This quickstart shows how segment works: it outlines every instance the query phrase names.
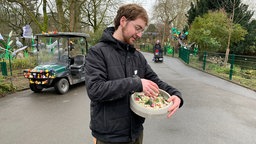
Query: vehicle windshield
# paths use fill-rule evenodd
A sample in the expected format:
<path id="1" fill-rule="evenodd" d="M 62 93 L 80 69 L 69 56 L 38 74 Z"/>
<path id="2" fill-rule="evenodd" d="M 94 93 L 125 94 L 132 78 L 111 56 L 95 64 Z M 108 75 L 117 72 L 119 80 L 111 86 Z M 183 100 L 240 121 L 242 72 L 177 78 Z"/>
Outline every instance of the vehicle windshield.
<path id="1" fill-rule="evenodd" d="M 75 56 L 79 54 L 85 54 L 86 50 L 86 47 L 85 38 L 81 37 L 46 37 L 40 36 L 37 41 L 38 49 L 37 53 L 38 59 L 38 64 L 45 64 L 43 65 L 50 64 L 58 64 L 69 65 L 70 63 L 70 59 Z"/>

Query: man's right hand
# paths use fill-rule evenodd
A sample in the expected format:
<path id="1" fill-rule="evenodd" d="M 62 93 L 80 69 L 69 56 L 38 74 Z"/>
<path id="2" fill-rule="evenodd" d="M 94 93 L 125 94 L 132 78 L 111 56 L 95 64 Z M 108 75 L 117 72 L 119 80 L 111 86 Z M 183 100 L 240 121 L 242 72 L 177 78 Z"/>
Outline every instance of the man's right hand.
<path id="1" fill-rule="evenodd" d="M 143 90 L 144 94 L 149 96 L 154 97 L 158 96 L 159 92 L 159 88 L 157 84 L 152 81 L 145 79 L 141 79 L 142 84 L 143 88 Z"/>

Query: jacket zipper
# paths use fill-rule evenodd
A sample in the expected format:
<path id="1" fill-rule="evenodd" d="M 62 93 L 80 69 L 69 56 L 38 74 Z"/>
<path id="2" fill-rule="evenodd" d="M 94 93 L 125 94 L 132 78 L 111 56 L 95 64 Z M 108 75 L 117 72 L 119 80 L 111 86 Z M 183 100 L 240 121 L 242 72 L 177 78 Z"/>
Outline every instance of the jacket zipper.
<path id="1" fill-rule="evenodd" d="M 127 73 L 126 69 L 127 71 L 126 66 L 127 61 L 128 49 L 129 49 L 128 46 L 126 47 L 127 49 L 125 56 L 125 63 L 124 67 L 125 73 L 125 78 L 127 78 Z"/>
<path id="2" fill-rule="evenodd" d="M 125 62 L 125 78 L 127 78 L 127 70 L 126 72 L 127 68 L 126 70 L 127 65 L 126 67 L 127 63 L 127 59 L 129 50 L 128 44 L 126 48 Z M 131 125 L 130 130 L 130 134 L 129 138 L 130 140 L 128 141 L 132 141 L 132 124 L 133 126 L 132 121 L 132 116 L 130 116 L 130 123 Z"/>

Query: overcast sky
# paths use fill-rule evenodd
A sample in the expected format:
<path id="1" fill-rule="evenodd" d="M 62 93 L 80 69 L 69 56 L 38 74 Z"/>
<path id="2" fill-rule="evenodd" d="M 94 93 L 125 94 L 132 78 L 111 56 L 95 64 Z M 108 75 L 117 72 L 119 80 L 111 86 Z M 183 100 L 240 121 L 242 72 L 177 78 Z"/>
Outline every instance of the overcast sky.
<path id="1" fill-rule="evenodd" d="M 123 0 L 123 3 L 137 3 L 143 6 L 147 11 L 150 16 L 151 16 L 153 7 L 155 3 L 155 0 Z"/>
<path id="2" fill-rule="evenodd" d="M 243 3 L 249 5 L 249 10 L 253 10 L 254 11 L 254 15 L 253 18 L 256 19 L 256 0 L 242 0 Z"/>
<path id="3" fill-rule="evenodd" d="M 153 6 L 154 5 L 156 0 L 123 0 L 124 3 L 136 3 L 140 4 L 146 9 L 150 16 L 151 16 L 152 12 Z M 242 2 L 243 3 L 249 5 L 249 10 L 254 10 L 254 17 L 256 20 L 256 0 L 241 0 Z"/>

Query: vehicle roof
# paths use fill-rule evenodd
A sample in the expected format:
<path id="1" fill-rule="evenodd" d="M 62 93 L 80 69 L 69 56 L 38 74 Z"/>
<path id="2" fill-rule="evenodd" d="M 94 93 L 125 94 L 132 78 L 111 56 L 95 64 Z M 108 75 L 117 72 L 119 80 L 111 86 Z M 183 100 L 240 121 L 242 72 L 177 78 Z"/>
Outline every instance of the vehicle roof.
<path id="1" fill-rule="evenodd" d="M 36 36 L 47 37 L 82 37 L 86 38 L 90 36 L 89 35 L 85 33 L 73 32 L 58 32 L 56 33 L 46 33 L 36 34 Z"/>

